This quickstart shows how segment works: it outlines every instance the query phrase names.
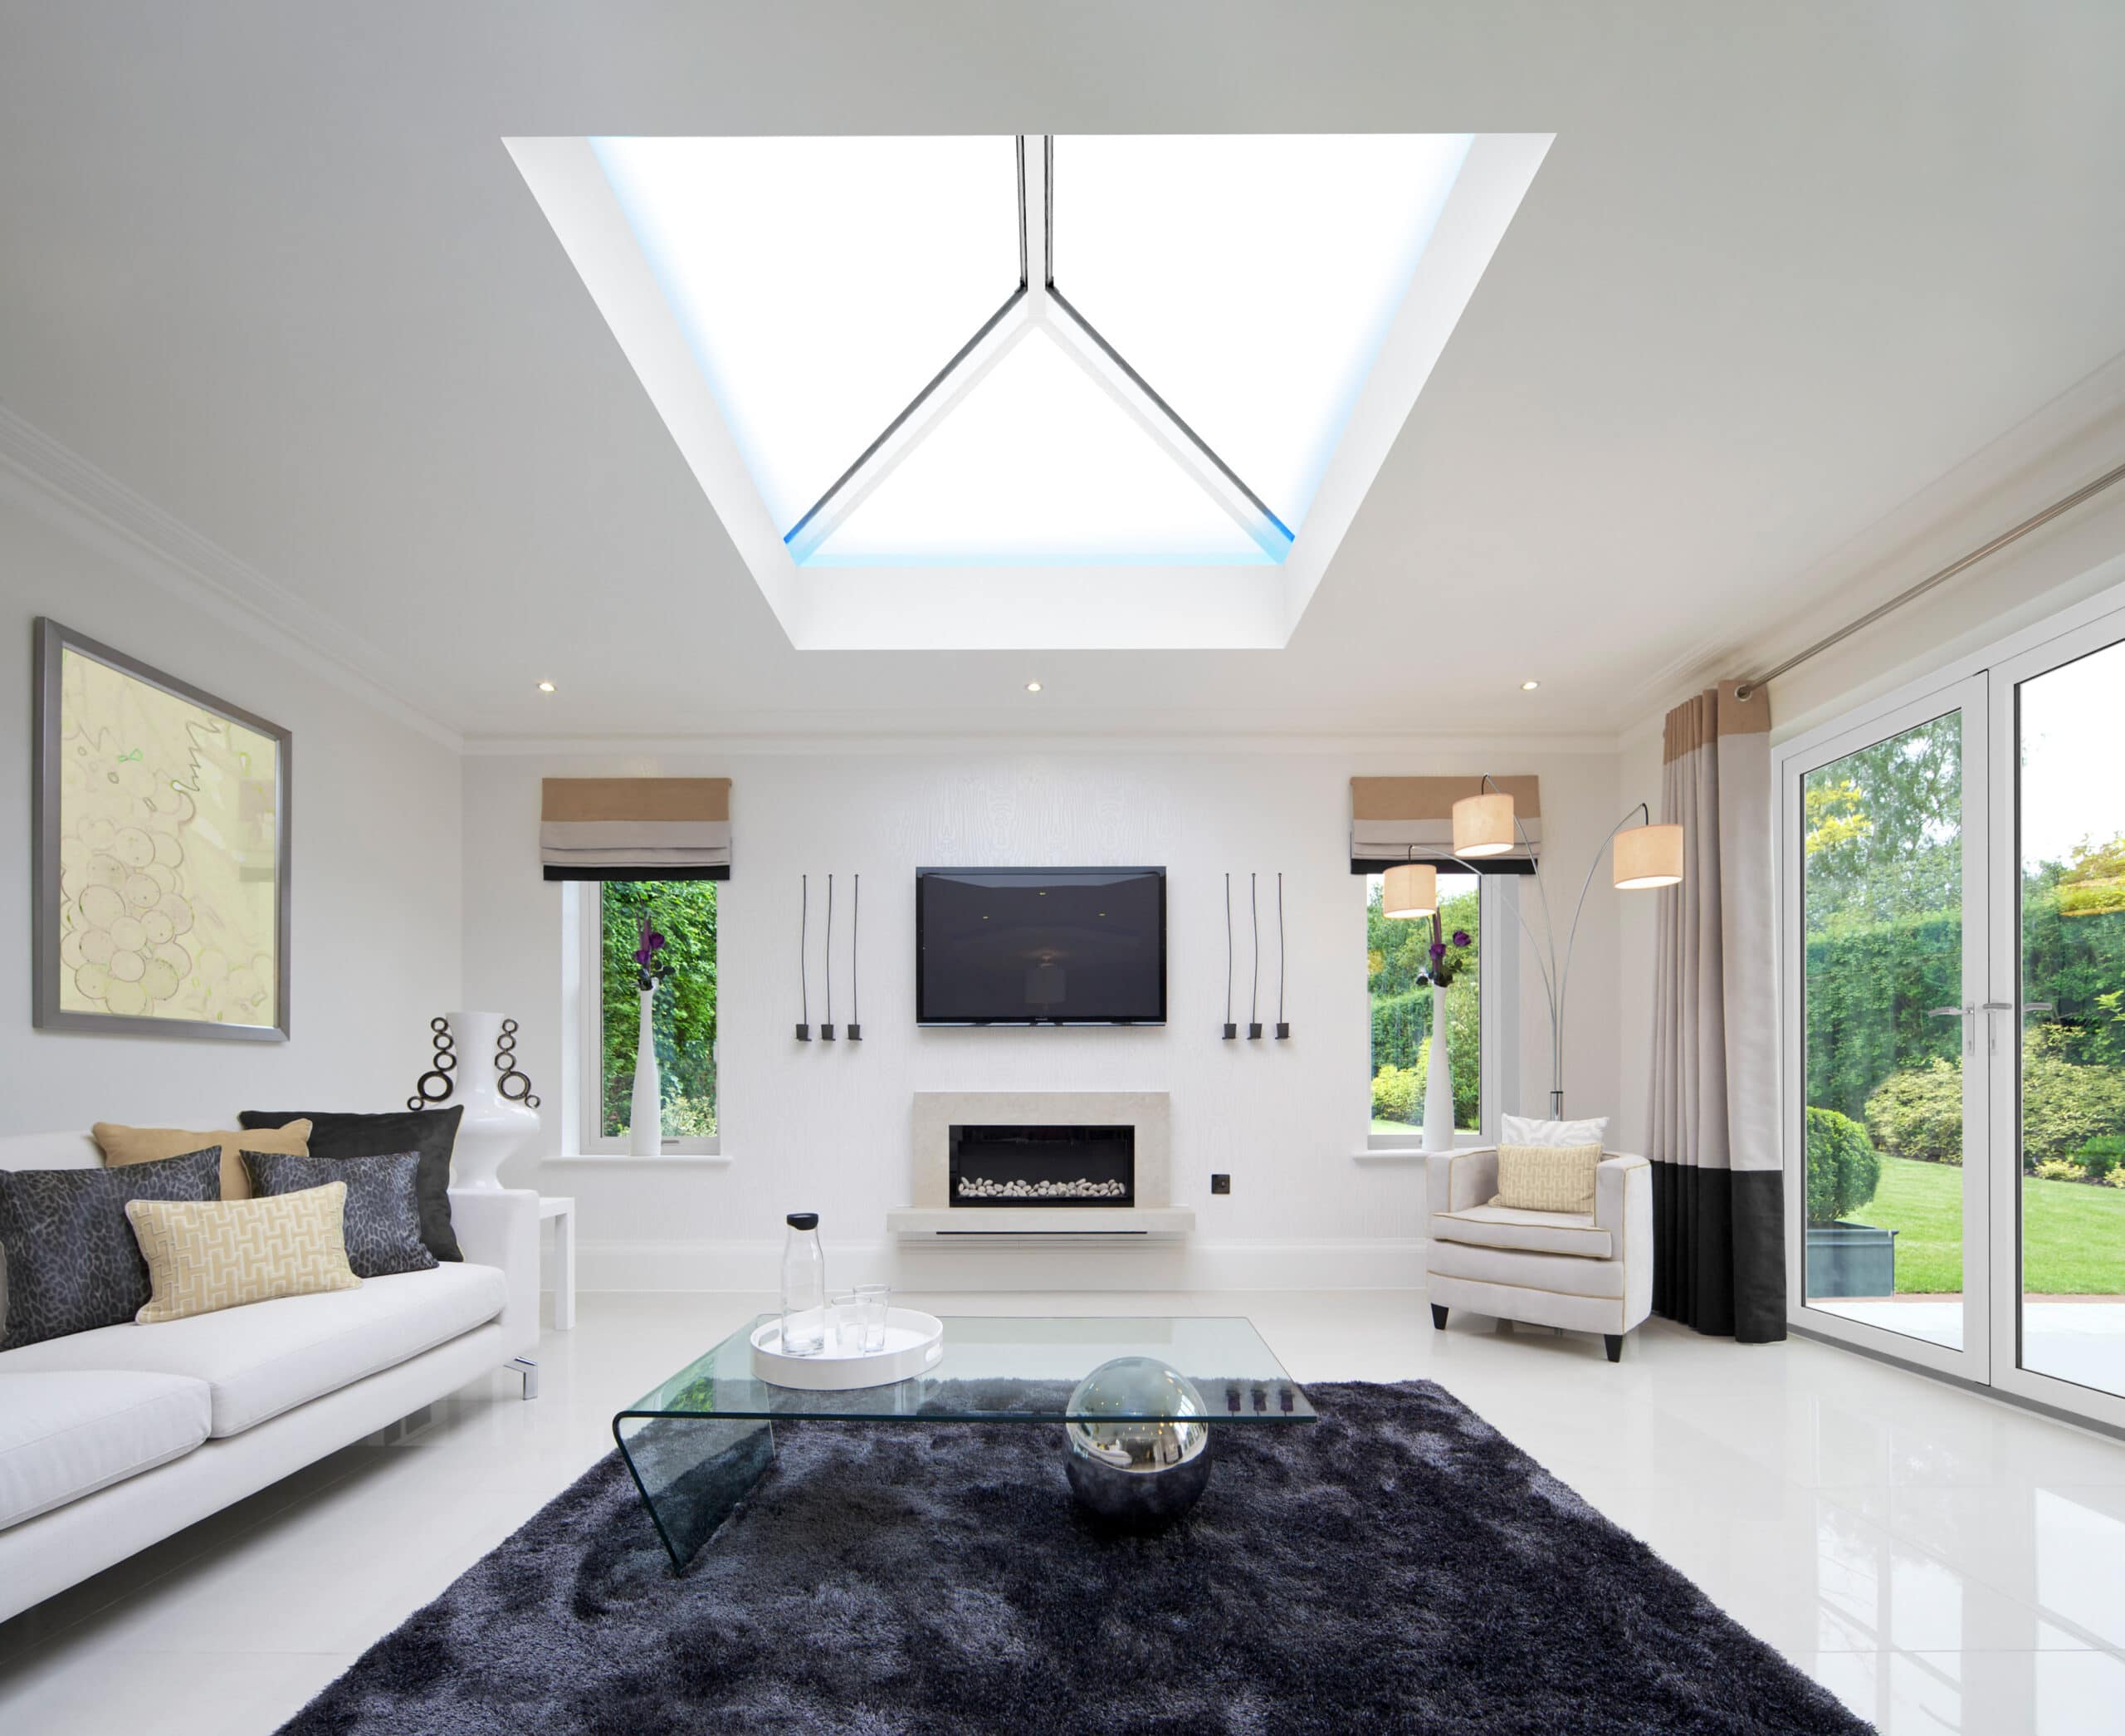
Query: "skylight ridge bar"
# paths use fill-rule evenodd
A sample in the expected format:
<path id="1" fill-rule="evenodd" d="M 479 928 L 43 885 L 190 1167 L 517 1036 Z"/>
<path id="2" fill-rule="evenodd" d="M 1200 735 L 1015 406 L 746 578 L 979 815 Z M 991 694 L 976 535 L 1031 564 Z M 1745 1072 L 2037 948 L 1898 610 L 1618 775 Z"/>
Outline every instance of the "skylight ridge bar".
<path id="1" fill-rule="evenodd" d="M 1022 292 L 1029 287 L 1028 222 L 1024 183 L 1026 138 L 1021 134 L 1015 139 L 1016 185 L 1020 272 L 1019 286 Z"/>
<path id="2" fill-rule="evenodd" d="M 1044 134 L 1043 139 L 1043 227 L 1045 287 L 1053 291 L 1054 285 L 1053 227 L 1054 223 L 1054 136 Z"/>
<path id="3" fill-rule="evenodd" d="M 1028 295 L 1028 286 L 1023 281 L 827 490 L 782 538 L 785 546 L 791 545 L 807 528 L 864 469 L 894 436 L 960 369 L 964 362 Z"/>
<path id="4" fill-rule="evenodd" d="M 1121 372 L 1146 398 L 1287 543 L 1295 543 L 1295 534 L 1262 499 L 1084 316 L 1051 280 L 1045 286 L 1049 297 L 1114 366 Z"/>

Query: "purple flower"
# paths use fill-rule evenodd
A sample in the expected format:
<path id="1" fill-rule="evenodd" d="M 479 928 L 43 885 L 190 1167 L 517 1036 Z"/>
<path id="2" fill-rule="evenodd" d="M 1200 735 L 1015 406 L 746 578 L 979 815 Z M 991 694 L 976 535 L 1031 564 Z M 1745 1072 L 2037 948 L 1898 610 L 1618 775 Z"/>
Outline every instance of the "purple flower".
<path id="1" fill-rule="evenodd" d="M 1458 947 L 1466 947 L 1471 944 L 1471 937 L 1466 931 L 1456 930 L 1452 936 L 1453 944 Z"/>
<path id="2" fill-rule="evenodd" d="M 1431 957 L 1435 961 L 1442 961 L 1446 955 L 1447 948 L 1444 944 L 1434 941 L 1429 950 Z"/>
<path id="3" fill-rule="evenodd" d="M 667 946 L 667 938 L 657 932 L 649 920 L 644 919 L 642 927 L 640 943 L 633 954 L 641 970 L 647 971 L 651 965 L 655 952 Z"/>

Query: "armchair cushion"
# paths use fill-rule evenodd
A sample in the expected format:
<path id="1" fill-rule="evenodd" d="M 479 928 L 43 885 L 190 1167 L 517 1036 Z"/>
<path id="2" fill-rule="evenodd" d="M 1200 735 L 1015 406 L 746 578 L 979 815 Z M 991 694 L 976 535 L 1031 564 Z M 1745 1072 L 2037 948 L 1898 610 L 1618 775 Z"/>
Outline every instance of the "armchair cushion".
<path id="1" fill-rule="evenodd" d="M 1455 1212 L 1432 1214 L 1431 1235 L 1437 1240 L 1490 1247 L 1607 1260 L 1614 1254 L 1614 1239 L 1610 1230 L 1597 1225 L 1592 1215 L 1518 1210 L 1504 1206 L 1476 1205 Z"/>

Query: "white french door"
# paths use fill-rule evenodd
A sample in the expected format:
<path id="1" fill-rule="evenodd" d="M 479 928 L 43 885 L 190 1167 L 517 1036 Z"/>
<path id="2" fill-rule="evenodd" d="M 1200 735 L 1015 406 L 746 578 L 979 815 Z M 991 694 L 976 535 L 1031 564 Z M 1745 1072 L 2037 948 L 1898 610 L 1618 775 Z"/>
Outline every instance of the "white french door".
<path id="1" fill-rule="evenodd" d="M 2107 1184 L 2125 1165 L 2125 611 L 2035 632 L 1780 751 L 1779 794 L 1790 1318 L 1812 1332 L 2114 1426 L 2125 1426 L 2125 1186 Z"/>

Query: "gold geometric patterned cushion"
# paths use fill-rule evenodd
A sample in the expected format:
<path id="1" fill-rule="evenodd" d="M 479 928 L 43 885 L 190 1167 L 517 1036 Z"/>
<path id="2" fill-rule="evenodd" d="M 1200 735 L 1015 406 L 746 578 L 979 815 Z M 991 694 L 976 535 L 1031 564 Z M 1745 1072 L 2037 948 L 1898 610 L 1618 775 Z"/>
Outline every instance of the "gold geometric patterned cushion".
<path id="1" fill-rule="evenodd" d="M 1489 1203 L 1513 1209 L 1588 1214 L 1595 1210 L 1595 1171 L 1602 1158 L 1603 1148 L 1599 1143 L 1570 1147 L 1500 1146 L 1497 1152 L 1498 1192 Z"/>
<path id="2" fill-rule="evenodd" d="M 347 1258 L 343 1235 L 346 1184 L 336 1181 L 325 1186 L 271 1197 L 213 1202 L 128 1201 L 125 1210 L 150 1273 L 152 1298 L 134 1318 L 141 1324 L 164 1322 L 279 1298 L 359 1287 Z"/>

